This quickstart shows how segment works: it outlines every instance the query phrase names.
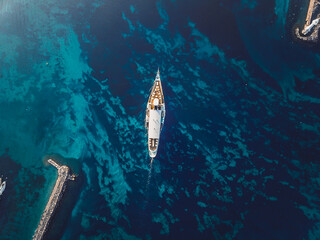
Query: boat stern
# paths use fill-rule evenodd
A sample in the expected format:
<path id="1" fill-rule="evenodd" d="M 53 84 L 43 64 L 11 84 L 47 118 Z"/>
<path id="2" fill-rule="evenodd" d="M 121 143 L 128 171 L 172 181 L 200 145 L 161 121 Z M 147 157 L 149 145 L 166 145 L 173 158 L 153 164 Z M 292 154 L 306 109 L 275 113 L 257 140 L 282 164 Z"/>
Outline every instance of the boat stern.
<path id="1" fill-rule="evenodd" d="M 149 150 L 149 155 L 151 158 L 155 158 L 157 154 L 157 150 L 153 151 Z"/>

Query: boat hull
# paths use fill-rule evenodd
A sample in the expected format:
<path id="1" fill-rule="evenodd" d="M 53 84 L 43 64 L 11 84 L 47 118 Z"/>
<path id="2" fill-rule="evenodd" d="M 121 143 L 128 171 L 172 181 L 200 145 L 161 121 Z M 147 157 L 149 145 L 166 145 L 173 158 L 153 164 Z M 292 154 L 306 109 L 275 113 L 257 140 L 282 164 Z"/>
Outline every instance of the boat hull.
<path id="1" fill-rule="evenodd" d="M 145 125 L 148 130 L 148 146 L 149 156 L 152 158 L 156 157 L 158 149 L 161 131 L 164 123 L 165 113 L 165 105 L 162 87 L 160 78 L 159 71 L 158 72 L 154 82 L 148 102 L 146 112 L 146 120 Z"/>
<path id="2" fill-rule="evenodd" d="M 5 181 L 1 183 L 0 188 L 0 197 L 2 195 L 6 187 L 6 181 Z"/>

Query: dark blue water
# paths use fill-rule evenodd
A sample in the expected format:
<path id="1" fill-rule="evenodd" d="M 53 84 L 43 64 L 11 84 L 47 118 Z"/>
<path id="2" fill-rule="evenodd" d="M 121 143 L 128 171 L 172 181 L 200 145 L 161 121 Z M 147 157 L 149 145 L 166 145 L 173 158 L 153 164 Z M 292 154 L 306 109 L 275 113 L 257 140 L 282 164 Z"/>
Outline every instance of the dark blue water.
<path id="1" fill-rule="evenodd" d="M 308 1 L 289 0 L 193 1 L 189 0 L 137 1 L 40 1 L 5 0 L 0 3 L 0 175 L 7 179 L 7 188 L 0 200 L 0 239 L 30 239 L 38 223 L 57 176 L 56 170 L 45 163 L 45 159 L 52 155 L 71 166 L 79 175 L 78 181 L 70 185 L 48 237 L 54 239 L 306 239 L 318 239 L 320 235 L 319 135 L 320 65 L 318 47 L 298 42 L 293 37 L 293 28 L 304 20 Z M 158 155 L 150 167 L 144 124 L 146 102 L 158 66 L 160 70 L 165 95 L 167 112 Z"/>

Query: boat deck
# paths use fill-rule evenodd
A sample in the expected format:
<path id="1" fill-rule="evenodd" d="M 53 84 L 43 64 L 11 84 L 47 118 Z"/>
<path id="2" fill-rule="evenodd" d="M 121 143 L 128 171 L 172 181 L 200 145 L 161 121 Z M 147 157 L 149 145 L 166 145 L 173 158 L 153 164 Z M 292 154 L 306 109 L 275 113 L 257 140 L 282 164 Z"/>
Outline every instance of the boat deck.
<path id="1" fill-rule="evenodd" d="M 152 89 L 151 94 L 148 101 L 151 105 L 151 109 L 154 109 L 155 105 L 155 99 L 159 99 L 157 100 L 159 101 L 157 105 L 161 105 L 164 104 L 164 98 L 161 83 L 160 81 L 155 81 L 155 82 Z"/>
<path id="2" fill-rule="evenodd" d="M 149 97 L 147 106 L 146 115 L 146 123 L 145 125 L 148 130 L 148 146 L 149 154 L 152 158 L 156 156 L 159 143 L 161 129 L 162 129 L 164 119 L 165 115 L 165 105 L 163 91 L 161 83 L 160 75 L 158 70 L 157 74 L 152 87 L 151 93 Z"/>
<path id="3" fill-rule="evenodd" d="M 157 149 L 158 143 L 158 139 L 155 139 L 149 138 L 149 144 L 148 144 L 151 151 L 155 151 Z"/>

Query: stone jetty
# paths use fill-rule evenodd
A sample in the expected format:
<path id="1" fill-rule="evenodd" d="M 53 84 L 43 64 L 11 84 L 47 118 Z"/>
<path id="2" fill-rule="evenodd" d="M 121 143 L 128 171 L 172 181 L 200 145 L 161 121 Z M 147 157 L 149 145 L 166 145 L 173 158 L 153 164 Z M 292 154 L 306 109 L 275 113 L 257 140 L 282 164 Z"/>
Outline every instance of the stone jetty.
<path id="1" fill-rule="evenodd" d="M 310 0 L 309 6 L 306 18 L 304 27 L 301 32 L 300 32 L 299 28 L 296 28 L 295 31 L 296 36 L 298 39 L 310 42 L 317 42 L 319 37 L 320 19 L 320 1 L 318 0 Z"/>
<path id="2" fill-rule="evenodd" d="M 64 191 L 66 187 L 66 184 L 68 180 L 73 180 L 75 179 L 75 175 L 71 175 L 71 172 L 69 167 L 65 165 L 60 165 L 53 160 L 49 158 L 48 163 L 49 163 L 58 169 L 58 177 L 48 202 L 42 215 L 38 226 L 33 236 L 33 240 L 39 240 L 43 239 L 44 235 L 46 232 L 48 228 L 51 219 L 60 201 Z"/>

